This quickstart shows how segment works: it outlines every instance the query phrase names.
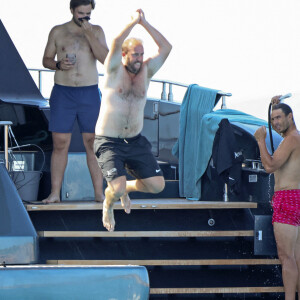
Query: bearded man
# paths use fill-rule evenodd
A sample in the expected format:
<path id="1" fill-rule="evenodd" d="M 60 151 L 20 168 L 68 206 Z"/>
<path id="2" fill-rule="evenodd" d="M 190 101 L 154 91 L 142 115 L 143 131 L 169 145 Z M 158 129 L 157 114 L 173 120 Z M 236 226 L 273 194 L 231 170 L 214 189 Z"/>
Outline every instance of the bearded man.
<path id="1" fill-rule="evenodd" d="M 282 267 L 282 275 L 285 293 L 285 300 L 294 300 L 297 288 L 298 290 L 298 299 L 300 299 L 300 230 L 299 232 L 300 221 L 300 135 L 296 127 L 293 116 L 293 112 L 289 106 L 279 101 L 280 96 L 276 96 L 272 98 L 272 112 L 271 119 L 273 129 L 283 136 L 283 140 L 272 156 L 268 153 L 265 140 L 266 136 L 266 129 L 264 126 L 259 128 L 254 134 L 259 146 L 262 163 L 267 173 L 274 173 L 275 180 L 274 193 L 272 200 L 273 215 L 272 221 L 278 254 Z"/>
<path id="2" fill-rule="evenodd" d="M 165 183 L 163 175 L 151 151 L 151 144 L 141 133 L 143 126 L 144 112 L 149 84 L 152 77 L 161 67 L 170 53 L 172 46 L 160 32 L 147 22 L 143 11 L 138 8 L 131 21 L 113 41 L 110 51 L 105 62 L 105 79 L 103 91 L 103 99 L 99 117 L 96 126 L 96 135 L 94 149 L 98 162 L 108 186 L 105 191 L 105 200 L 103 204 L 103 214 L 102 219 L 104 227 L 110 231 L 114 231 L 115 223 L 113 209 L 114 203 L 120 199 L 126 213 L 130 213 L 130 200 L 128 193 L 136 191 L 150 193 L 158 193 L 164 189 Z M 134 38 L 126 40 L 131 31 L 137 24 L 141 25 L 150 35 L 158 46 L 158 51 L 151 57 L 143 61 L 144 49 L 141 40 Z M 126 181 L 126 171 L 137 179 Z"/>
<path id="3" fill-rule="evenodd" d="M 54 80 L 55 84 L 52 91 L 50 99 L 50 117 L 49 130 L 52 131 L 53 145 L 53 150 L 51 160 L 51 193 L 47 198 L 42 201 L 46 203 L 60 202 L 60 193 L 64 172 L 67 164 L 69 147 L 74 123 L 76 118 L 82 135 L 87 157 L 87 163 L 90 171 L 95 193 L 95 200 L 101 202 L 104 200 L 103 189 L 103 177 L 97 165 L 96 158 L 93 151 L 93 146 L 95 134 L 95 127 L 100 108 L 101 94 L 98 88 L 98 73 L 96 64 L 98 60 L 103 64 L 108 52 L 105 36 L 102 28 L 97 25 L 92 25 L 89 21 L 92 11 L 95 7 L 95 0 L 70 0 L 70 9 L 73 16 L 72 20 L 62 25 L 55 26 L 50 32 L 43 58 L 43 63 L 44 67 L 55 71 Z"/>

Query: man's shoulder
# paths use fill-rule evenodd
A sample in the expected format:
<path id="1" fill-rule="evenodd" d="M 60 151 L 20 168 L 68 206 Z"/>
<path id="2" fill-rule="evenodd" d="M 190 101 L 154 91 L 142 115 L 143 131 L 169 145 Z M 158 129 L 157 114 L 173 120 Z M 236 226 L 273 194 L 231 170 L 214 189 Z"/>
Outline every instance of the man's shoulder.
<path id="1" fill-rule="evenodd" d="M 293 135 L 295 142 L 296 144 L 297 142 L 297 147 L 300 147 L 300 135 L 298 131 L 296 131 Z"/>
<path id="2" fill-rule="evenodd" d="M 283 139 L 283 142 L 293 148 L 298 148 L 296 149 L 300 148 L 300 135 L 298 131 L 295 131 L 291 133 Z"/>
<path id="3" fill-rule="evenodd" d="M 93 27 L 94 32 L 96 32 L 96 34 L 104 34 L 104 31 L 100 25 L 96 25 L 92 24 L 92 29 Z"/>
<path id="4" fill-rule="evenodd" d="M 69 22 L 66 23 L 57 25 L 52 28 L 51 31 L 53 34 L 62 32 L 63 31 L 67 29 L 68 25 Z"/>
<path id="5" fill-rule="evenodd" d="M 298 130 L 294 130 L 290 135 L 288 135 L 289 138 L 295 140 L 300 141 L 300 134 Z"/>
<path id="6" fill-rule="evenodd" d="M 103 30 L 101 26 L 96 24 L 92 24 L 92 27 L 95 29 L 103 31 Z"/>

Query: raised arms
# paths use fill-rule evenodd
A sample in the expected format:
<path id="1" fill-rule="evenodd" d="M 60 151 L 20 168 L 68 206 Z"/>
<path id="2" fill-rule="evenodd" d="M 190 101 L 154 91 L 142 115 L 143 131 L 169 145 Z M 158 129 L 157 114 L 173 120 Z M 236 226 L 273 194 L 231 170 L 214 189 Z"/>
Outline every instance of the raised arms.
<path id="1" fill-rule="evenodd" d="M 140 18 L 140 14 L 136 11 L 132 17 L 131 22 L 127 24 L 123 30 L 120 33 L 113 41 L 109 53 L 105 62 L 106 70 L 109 74 L 110 73 L 114 71 L 121 65 L 122 61 L 122 45 L 125 40 L 128 36 L 135 25 L 139 22 Z"/>
<path id="2" fill-rule="evenodd" d="M 138 11 L 140 14 L 140 19 L 139 24 L 145 28 L 145 29 L 150 35 L 158 46 L 158 52 L 154 55 L 147 61 L 148 65 L 148 78 L 151 78 L 160 68 L 163 64 L 167 58 L 172 48 L 172 46 L 162 34 L 156 29 L 145 19 L 145 15 L 143 11 L 140 8 Z"/>
<path id="3" fill-rule="evenodd" d="M 122 45 L 125 40 L 128 36 L 135 25 L 139 24 L 145 28 L 145 29 L 150 35 L 158 46 L 158 52 L 149 58 L 146 62 L 148 70 L 148 78 L 151 78 L 159 69 L 163 64 L 168 56 L 172 48 L 171 44 L 167 40 L 162 34 L 149 23 L 146 21 L 144 12 L 139 8 L 134 14 L 130 23 L 126 25 L 124 29 L 121 32 L 113 41 L 110 52 L 107 59 L 106 63 L 107 73 L 117 69 L 121 65 L 122 57 Z"/>

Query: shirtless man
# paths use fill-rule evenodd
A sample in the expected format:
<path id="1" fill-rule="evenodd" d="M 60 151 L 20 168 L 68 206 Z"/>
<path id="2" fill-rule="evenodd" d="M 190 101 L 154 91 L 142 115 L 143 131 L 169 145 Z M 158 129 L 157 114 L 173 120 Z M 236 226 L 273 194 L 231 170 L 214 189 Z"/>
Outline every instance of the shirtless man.
<path id="1" fill-rule="evenodd" d="M 94 0 L 70 0 L 70 7 L 73 16 L 72 20 L 64 24 L 56 26 L 51 30 L 45 50 L 43 60 L 44 67 L 49 69 L 56 70 L 54 78 L 55 84 L 52 91 L 50 99 L 50 119 L 49 130 L 52 131 L 53 145 L 53 151 L 51 159 L 51 194 L 42 202 L 46 203 L 60 202 L 60 191 L 68 157 L 68 151 L 71 139 L 72 130 L 75 119 L 77 118 L 87 155 L 87 162 L 91 175 L 95 193 L 95 200 L 101 202 L 104 200 L 103 189 L 103 181 L 101 172 L 98 168 L 96 158 L 93 151 L 93 146 L 95 134 L 95 125 L 98 117 L 100 106 L 100 95 L 98 87 L 98 73 L 96 65 L 98 59 L 103 64 L 108 52 L 108 49 L 104 33 L 100 26 L 90 24 L 88 21 L 92 10 L 95 6 Z"/>
<path id="2" fill-rule="evenodd" d="M 113 231 L 115 226 L 113 207 L 114 203 L 120 199 L 126 213 L 130 213 L 130 201 L 128 193 L 135 191 L 150 193 L 160 193 L 164 188 L 165 184 L 163 175 L 151 151 L 151 145 L 146 138 L 140 135 L 142 130 L 147 91 L 151 78 L 160 68 L 168 56 L 172 47 L 162 34 L 146 21 L 143 10 L 139 9 L 135 13 L 131 21 L 113 41 L 111 49 L 105 62 L 105 79 L 103 93 L 103 99 L 99 117 L 96 126 L 96 136 L 94 146 L 95 153 L 100 167 L 108 185 L 105 191 L 105 200 L 103 204 L 103 225 L 108 231 Z M 141 41 L 133 38 L 125 40 L 137 23 L 141 25 L 150 35 L 158 46 L 158 52 L 147 60 L 143 61 L 144 49 Z M 126 182 L 126 170 L 137 179 Z"/>
<path id="3" fill-rule="evenodd" d="M 299 229 L 300 223 L 300 135 L 295 125 L 291 108 L 287 105 L 279 102 L 280 95 L 272 98 L 272 114 L 271 118 L 273 127 L 284 139 L 272 156 L 268 153 L 265 142 L 266 134 L 266 129 L 264 126 L 259 128 L 254 134 L 260 150 L 261 159 L 266 172 L 275 174 L 275 192 L 272 199 L 273 215 L 272 222 L 278 251 L 278 255 L 282 265 L 282 274 L 285 293 L 285 300 L 294 300 L 297 288 L 300 289 L 300 233 Z M 300 299 L 300 293 L 298 293 L 298 299 Z"/>

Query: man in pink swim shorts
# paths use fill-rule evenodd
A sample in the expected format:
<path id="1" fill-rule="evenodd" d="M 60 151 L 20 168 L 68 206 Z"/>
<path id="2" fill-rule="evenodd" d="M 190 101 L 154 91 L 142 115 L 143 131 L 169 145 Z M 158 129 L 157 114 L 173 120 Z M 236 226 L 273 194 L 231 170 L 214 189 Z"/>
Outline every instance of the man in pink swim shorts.
<path id="1" fill-rule="evenodd" d="M 275 192 L 272 199 L 273 215 L 272 220 L 272 224 L 277 223 L 287 224 L 295 226 L 300 226 L 300 189 L 294 189 L 292 190 L 280 190 Z"/>
<path id="2" fill-rule="evenodd" d="M 263 125 L 254 134 L 259 146 L 262 163 L 267 173 L 274 173 L 275 181 L 275 192 L 272 199 L 273 215 L 272 221 L 278 254 L 282 267 L 282 276 L 285 293 L 285 300 L 295 300 L 297 285 L 300 289 L 300 236 L 299 232 L 300 218 L 300 135 L 296 127 L 293 116 L 293 112 L 289 106 L 279 101 L 280 96 L 276 96 L 272 98 L 272 127 L 284 138 L 272 156 L 268 152 L 265 141 L 266 135 L 266 129 Z M 298 299 L 300 299 L 300 293 L 298 293 Z"/>

